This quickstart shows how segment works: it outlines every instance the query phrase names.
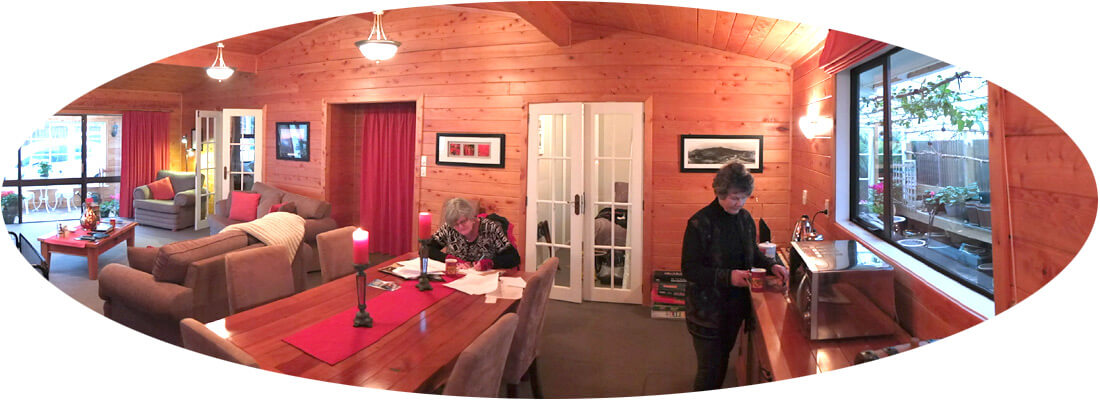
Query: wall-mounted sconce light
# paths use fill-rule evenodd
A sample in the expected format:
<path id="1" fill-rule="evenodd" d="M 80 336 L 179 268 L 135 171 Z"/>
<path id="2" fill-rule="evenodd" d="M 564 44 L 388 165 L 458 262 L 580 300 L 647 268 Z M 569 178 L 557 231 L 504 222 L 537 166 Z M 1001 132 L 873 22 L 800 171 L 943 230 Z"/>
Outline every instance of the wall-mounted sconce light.
<path id="1" fill-rule="evenodd" d="M 808 139 L 813 139 L 818 136 L 829 132 L 832 128 L 833 123 L 832 119 L 826 116 L 814 115 L 807 115 L 799 118 L 799 126 L 804 136 Z"/>

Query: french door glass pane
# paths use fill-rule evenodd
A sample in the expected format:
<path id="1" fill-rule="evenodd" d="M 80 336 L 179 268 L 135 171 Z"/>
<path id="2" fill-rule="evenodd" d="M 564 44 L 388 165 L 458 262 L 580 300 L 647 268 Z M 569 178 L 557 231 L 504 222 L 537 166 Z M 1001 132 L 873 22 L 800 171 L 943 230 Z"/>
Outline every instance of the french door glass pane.
<path id="1" fill-rule="evenodd" d="M 121 133 L 122 117 L 117 115 L 88 115 L 87 120 L 87 145 L 88 149 L 87 162 L 87 177 L 106 177 L 121 176 L 121 146 L 122 140 Z"/>

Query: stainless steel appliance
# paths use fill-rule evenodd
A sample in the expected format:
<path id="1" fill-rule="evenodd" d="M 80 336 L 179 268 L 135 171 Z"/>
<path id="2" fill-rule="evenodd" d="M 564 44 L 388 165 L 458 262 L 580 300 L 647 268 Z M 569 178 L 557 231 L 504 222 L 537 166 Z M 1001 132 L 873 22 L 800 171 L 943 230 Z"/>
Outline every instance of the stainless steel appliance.
<path id="1" fill-rule="evenodd" d="M 882 335 L 894 333 L 896 327 L 896 312 L 894 301 L 893 267 L 886 263 L 856 241 L 842 240 L 838 241 L 805 241 L 792 243 L 791 262 L 791 276 L 788 297 L 789 304 L 793 311 L 802 316 L 802 328 L 807 337 L 812 340 L 833 339 Z"/>

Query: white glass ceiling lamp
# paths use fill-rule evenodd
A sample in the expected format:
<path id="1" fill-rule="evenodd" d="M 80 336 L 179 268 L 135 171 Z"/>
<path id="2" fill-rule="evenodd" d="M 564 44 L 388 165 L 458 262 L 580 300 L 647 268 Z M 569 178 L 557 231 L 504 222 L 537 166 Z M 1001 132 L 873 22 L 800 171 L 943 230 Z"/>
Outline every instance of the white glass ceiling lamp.
<path id="1" fill-rule="evenodd" d="M 234 72 L 234 69 L 226 65 L 223 58 L 223 50 L 224 46 L 220 41 L 217 46 L 217 56 L 212 66 L 207 68 L 206 72 L 208 76 L 219 81 L 219 82 L 232 76 Z"/>
<path id="2" fill-rule="evenodd" d="M 370 34 L 366 40 L 357 41 L 355 44 L 366 58 L 377 63 L 391 58 L 396 54 L 397 50 L 401 43 L 397 41 L 388 40 L 383 30 L 381 21 L 382 11 L 374 11 L 374 24 Z"/>

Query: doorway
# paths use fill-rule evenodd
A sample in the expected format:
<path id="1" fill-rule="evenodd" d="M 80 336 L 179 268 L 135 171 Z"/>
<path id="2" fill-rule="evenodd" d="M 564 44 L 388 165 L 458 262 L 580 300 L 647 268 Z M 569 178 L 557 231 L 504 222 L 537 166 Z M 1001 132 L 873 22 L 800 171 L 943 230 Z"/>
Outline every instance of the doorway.
<path id="1" fill-rule="evenodd" d="M 642 223 L 643 103 L 554 103 L 530 105 L 529 124 L 527 228 L 526 268 L 531 271 L 549 257 L 559 257 L 559 269 L 551 294 L 552 298 L 575 302 L 584 300 L 640 304 L 642 300 Z"/>
<path id="2" fill-rule="evenodd" d="M 262 177 L 262 149 L 260 145 L 263 141 L 263 109 L 224 109 L 220 111 L 196 110 L 196 129 L 194 141 L 196 152 L 195 160 L 196 182 L 195 187 L 204 189 L 196 192 L 196 204 L 206 204 L 195 208 L 194 230 L 208 228 L 208 216 L 212 213 L 216 201 L 226 199 L 231 191 L 249 191 L 257 179 Z"/>

